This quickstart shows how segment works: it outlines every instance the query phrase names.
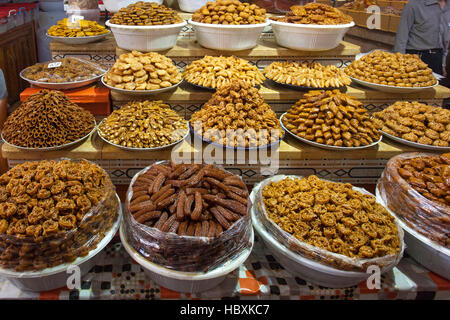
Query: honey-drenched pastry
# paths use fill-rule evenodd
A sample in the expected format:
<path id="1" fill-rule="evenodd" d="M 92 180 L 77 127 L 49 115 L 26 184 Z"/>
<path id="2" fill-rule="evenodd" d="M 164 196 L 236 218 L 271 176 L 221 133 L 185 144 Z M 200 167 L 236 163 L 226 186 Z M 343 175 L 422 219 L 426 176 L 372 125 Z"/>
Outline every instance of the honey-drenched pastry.
<path id="1" fill-rule="evenodd" d="M 7 142 L 20 147 L 37 148 L 42 148 L 55 147 L 79 140 L 89 134 L 95 128 L 95 117 L 88 111 L 71 102 L 63 92 L 57 91 L 42 90 L 37 93 L 32 95 L 15 110 L 6 120 L 2 133 L 3 137 Z"/>
<path id="2" fill-rule="evenodd" d="M 334 25 L 345 24 L 351 23 L 354 19 L 350 16 L 345 14 L 340 10 L 325 4 L 315 3 L 309 3 L 303 6 L 297 5 L 291 7 L 289 13 L 288 11 L 284 17 L 271 17 L 271 19 L 276 21 L 289 23 L 302 24 Z"/>
<path id="3" fill-rule="evenodd" d="M 345 68 L 345 72 L 350 76 L 357 79 L 372 83 L 400 87 L 422 87 L 431 86 L 437 83 L 437 81 L 428 65 L 422 61 L 418 55 L 412 54 L 391 53 L 379 50 L 375 51 L 363 56 L 359 59 L 354 61 Z"/>
<path id="4" fill-rule="evenodd" d="M 192 115 L 190 123 L 195 132 L 206 140 L 222 145 L 230 147 L 252 147 L 265 146 L 271 144 L 280 140 L 284 133 L 280 125 L 275 113 L 264 100 L 256 88 L 250 86 L 246 83 L 242 81 L 237 81 L 227 86 L 221 87 L 203 107 Z"/>
<path id="5" fill-rule="evenodd" d="M 363 104 L 352 97 L 337 90 L 330 91 L 320 90 L 314 90 L 307 93 L 292 107 L 287 112 L 282 119 L 284 127 L 294 134 L 300 137 L 311 141 L 330 146 L 345 147 L 357 147 L 370 145 L 380 139 L 380 135 L 379 131 Z"/>
<path id="6" fill-rule="evenodd" d="M 137 51 L 119 55 L 119 58 L 109 72 L 105 75 L 104 79 L 105 83 L 118 89 L 133 90 L 154 90 L 171 87 L 181 82 L 182 78 L 181 74 L 171 59 L 155 52 L 142 53 Z"/>
<path id="7" fill-rule="evenodd" d="M 106 172 L 97 165 L 84 160 L 78 161 L 63 160 L 59 161 L 45 161 L 25 162 L 14 167 L 0 177 L 0 267 L 18 270 L 39 270 L 74 261 L 78 256 L 85 256 L 91 250 L 95 248 L 117 219 L 117 211 L 119 203 L 116 197 L 115 188 Z"/>
<path id="8" fill-rule="evenodd" d="M 65 19 L 58 21 L 57 25 L 52 26 L 48 29 L 47 34 L 51 36 L 62 37 L 78 37 L 95 36 L 105 34 L 109 32 L 105 27 L 100 25 L 96 21 L 80 20 L 75 21 L 77 22 L 72 22 L 65 18 Z"/>
<path id="9" fill-rule="evenodd" d="M 374 120 L 379 128 L 383 131 L 394 136 L 413 142 L 423 144 L 444 147 L 450 147 L 450 110 L 417 102 L 398 101 L 384 110 L 373 113 Z"/>
<path id="10" fill-rule="evenodd" d="M 279 62 L 273 62 L 264 69 L 264 73 L 267 78 L 279 83 L 287 84 L 297 86 L 302 86 L 316 88 L 336 88 L 351 84 L 351 79 L 347 76 L 343 70 L 333 65 L 329 65 L 325 66 L 319 63 Z"/>
<path id="11" fill-rule="evenodd" d="M 113 24 L 124 25 L 144 26 L 177 24 L 183 22 L 183 20 L 179 14 L 173 9 L 156 3 L 140 1 L 122 8 L 116 13 L 112 17 L 109 21 Z"/>
<path id="12" fill-rule="evenodd" d="M 23 77 L 30 80 L 49 83 L 56 83 L 77 82 L 91 79 L 99 76 L 105 73 L 107 71 L 102 66 L 83 59 L 67 57 L 67 58 L 58 59 L 43 63 L 38 63 L 25 69 L 22 73 Z M 61 64 L 56 67 L 51 67 L 58 64 L 59 63 Z"/>
<path id="13" fill-rule="evenodd" d="M 101 123 L 98 129 L 102 137 L 114 144 L 132 148 L 151 148 L 160 147 L 175 143 L 184 137 L 188 129 L 186 120 L 180 116 L 166 104 L 161 101 L 144 101 L 142 102 L 131 102 L 116 110 Z"/>
<path id="14" fill-rule="evenodd" d="M 256 66 L 252 65 L 246 60 L 233 56 L 228 57 L 218 56 L 205 56 L 204 58 L 194 61 L 186 67 L 183 76 L 185 80 L 192 84 L 210 88 L 219 88 L 228 85 L 237 81 L 244 81 L 252 86 L 261 84 L 265 79 L 264 75 L 259 70 Z"/>
<path id="15" fill-rule="evenodd" d="M 380 196 L 395 215 L 411 228 L 433 241 L 446 248 L 450 248 L 450 221 L 449 217 L 450 209 L 450 154 L 406 153 L 390 159 L 385 168 L 377 186 L 378 192 Z"/>
<path id="16" fill-rule="evenodd" d="M 325 250 L 352 258 L 368 259 L 398 254 L 401 247 L 401 243 L 394 219 L 382 205 L 378 203 L 373 195 L 364 194 L 353 189 L 351 184 L 338 183 L 322 180 L 313 175 L 306 178 L 299 179 L 286 178 L 278 182 L 272 182 L 263 187 L 262 194 L 265 209 L 269 218 L 283 230 L 300 241 Z"/>
<path id="17" fill-rule="evenodd" d="M 266 22 L 266 10 L 257 6 L 256 4 L 243 3 L 237 0 L 219 0 L 207 2 L 207 4 L 199 9 L 193 14 L 192 19 L 193 21 L 198 22 L 212 24 L 234 25 L 253 24 L 258 24 Z"/>

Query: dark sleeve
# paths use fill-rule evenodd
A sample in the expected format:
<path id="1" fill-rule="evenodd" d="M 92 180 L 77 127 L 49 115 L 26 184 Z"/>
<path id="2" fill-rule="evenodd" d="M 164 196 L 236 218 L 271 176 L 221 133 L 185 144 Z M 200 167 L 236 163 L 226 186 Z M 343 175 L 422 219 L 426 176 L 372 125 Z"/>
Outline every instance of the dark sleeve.
<path id="1" fill-rule="evenodd" d="M 0 99 L 4 99 L 6 98 L 8 94 L 6 86 L 6 84 L 3 72 L 0 68 Z"/>
<path id="2" fill-rule="evenodd" d="M 414 23 L 414 1 L 409 1 L 405 6 L 402 12 L 401 18 L 398 27 L 396 35 L 394 50 L 395 52 L 399 52 L 404 54 L 406 49 L 407 43 L 408 43 L 409 33 Z"/>

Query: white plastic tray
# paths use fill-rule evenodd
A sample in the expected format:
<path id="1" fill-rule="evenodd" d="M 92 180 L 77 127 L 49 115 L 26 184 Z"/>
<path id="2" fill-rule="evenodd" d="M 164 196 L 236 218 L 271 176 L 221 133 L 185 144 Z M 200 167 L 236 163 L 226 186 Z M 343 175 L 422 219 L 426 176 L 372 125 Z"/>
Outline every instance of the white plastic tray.
<path id="1" fill-rule="evenodd" d="M 75 45 L 84 44 L 95 42 L 105 38 L 107 36 L 112 32 L 108 31 L 107 33 L 99 35 L 94 36 L 76 37 L 67 37 L 51 36 L 47 34 L 47 37 L 55 41 L 62 43 Z"/>
<path id="2" fill-rule="evenodd" d="M 300 141 L 308 144 L 314 146 L 325 149 L 332 150 L 348 151 L 364 149 L 376 146 L 377 145 L 382 141 L 382 135 L 380 135 L 380 139 L 377 141 L 369 145 L 356 147 L 346 147 L 332 146 L 318 143 L 301 137 L 293 133 L 287 129 L 284 125 L 282 121 L 283 118 L 286 113 L 284 113 L 280 118 L 280 123 L 283 129 L 290 134 L 295 138 Z"/>
<path id="3" fill-rule="evenodd" d="M 103 137 L 100 131 L 97 126 L 97 133 L 100 138 L 107 143 L 121 149 L 129 151 L 154 151 L 169 148 L 176 145 L 181 142 L 185 140 L 190 133 L 189 126 L 188 122 L 186 121 L 187 130 L 186 131 L 185 135 L 179 140 L 173 143 L 167 145 L 151 148 L 140 148 L 128 147 L 120 145 L 115 144 Z M 101 120 L 103 121 L 98 125 L 100 126 L 103 122 L 105 120 Z"/>
<path id="4" fill-rule="evenodd" d="M 141 265 L 145 273 L 159 285 L 178 292 L 185 292 L 194 293 L 208 290 L 218 285 L 225 279 L 226 275 L 233 271 L 243 264 L 250 254 L 253 247 L 254 239 L 254 234 L 252 229 L 250 236 L 251 247 L 242 251 L 238 257 L 231 261 L 226 262 L 220 266 L 212 270 L 205 273 L 201 272 L 185 272 L 170 270 L 147 260 L 132 247 L 129 244 L 124 233 L 124 226 L 122 222 L 120 229 L 120 238 L 125 249 L 128 253 L 137 263 Z"/>
<path id="5" fill-rule="evenodd" d="M 78 144 L 85 140 L 93 134 L 96 129 L 96 123 L 94 119 L 94 128 L 85 136 L 75 141 L 62 145 L 53 147 L 41 148 L 34 148 L 18 146 L 11 143 L 10 143 L 3 138 L 3 134 L 2 132 L 1 136 L 5 144 L 18 149 L 29 151 L 52 151 L 65 149 Z"/>
<path id="6" fill-rule="evenodd" d="M 443 147 L 428 145 L 421 144 L 397 137 L 380 130 L 381 133 L 388 138 L 403 144 L 406 145 L 417 148 L 430 150 L 437 151 L 450 151 L 450 147 Z"/>
<path id="7" fill-rule="evenodd" d="M 377 90 L 390 93 L 410 93 L 417 92 L 433 88 L 439 84 L 437 80 L 434 85 L 430 86 L 424 87 L 402 87 L 377 84 L 361 80 L 355 78 L 350 76 L 350 77 L 355 83 Z"/>
<path id="8" fill-rule="evenodd" d="M 75 261 L 50 268 L 45 269 L 38 271 L 29 271 L 19 272 L 12 270 L 4 269 L 0 268 L 0 276 L 7 278 L 11 282 L 20 289 L 39 292 L 51 290 L 65 286 L 68 278 L 71 274 L 67 273 L 67 269 L 72 266 L 78 266 L 81 271 L 80 277 L 88 272 L 95 265 L 96 261 L 95 257 L 112 239 L 116 233 L 120 225 L 122 214 L 122 209 L 118 195 L 116 193 L 117 200 L 119 201 L 118 212 L 118 218 L 111 228 L 101 241 L 97 244 L 96 248 L 92 250 L 84 257 L 78 257 Z"/>
<path id="9" fill-rule="evenodd" d="M 415 260 L 428 269 L 445 278 L 450 280 L 450 250 L 429 239 L 412 228 L 405 223 L 393 212 L 387 207 L 379 193 L 379 187 L 377 184 L 376 193 L 377 202 L 381 203 L 387 209 L 390 214 L 394 216 L 397 222 L 404 231 L 406 247 L 406 252 Z"/>

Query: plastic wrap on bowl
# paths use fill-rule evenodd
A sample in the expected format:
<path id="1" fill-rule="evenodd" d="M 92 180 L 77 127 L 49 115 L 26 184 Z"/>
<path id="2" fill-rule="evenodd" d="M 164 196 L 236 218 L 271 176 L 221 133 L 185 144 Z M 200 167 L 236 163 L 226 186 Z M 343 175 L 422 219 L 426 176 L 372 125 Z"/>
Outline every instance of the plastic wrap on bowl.
<path id="1" fill-rule="evenodd" d="M 38 63 L 25 69 L 21 73 L 21 75 L 25 80 L 44 83 L 64 83 L 79 82 L 101 77 L 103 75 L 108 71 L 104 66 L 82 59 L 73 57 L 58 59 L 42 63 Z"/>
<path id="2" fill-rule="evenodd" d="M 405 153 L 397 156 L 389 160 L 378 183 L 379 196 L 383 199 L 389 209 L 393 211 L 399 219 L 421 234 L 442 246 L 450 248 L 450 209 L 447 205 L 428 199 L 413 188 L 406 180 L 402 178 L 398 172 L 398 168 L 403 160 L 425 157 L 439 157 L 439 155 L 426 153 Z M 450 188 L 447 181 L 447 188 Z"/>
<path id="3" fill-rule="evenodd" d="M 86 256 L 90 250 L 94 249 L 111 227 L 117 219 L 118 213 L 118 200 L 115 192 L 115 188 L 105 171 L 96 165 L 85 160 L 75 160 L 70 162 L 81 162 L 85 161 L 98 167 L 103 174 L 104 184 L 104 193 L 96 205 L 92 206 L 82 217 L 77 227 L 67 231 L 60 229 L 56 232 L 50 235 L 44 237 L 42 234 L 37 237 L 20 234 L 7 234 L 7 231 L 0 233 L 0 267 L 7 269 L 12 269 L 17 271 L 40 270 L 47 268 L 74 261 L 76 258 Z M 70 159 L 58 159 L 56 162 L 64 161 Z M 17 227 L 15 222 L 14 228 Z"/>
<path id="4" fill-rule="evenodd" d="M 397 264 L 403 256 L 404 246 L 404 236 L 403 231 L 396 222 L 400 242 L 400 249 L 397 254 L 393 254 L 375 258 L 365 259 L 355 257 L 351 258 L 345 255 L 336 253 L 323 249 L 317 247 L 301 241 L 281 228 L 274 222 L 269 217 L 263 202 L 262 192 L 265 186 L 272 182 L 277 182 L 286 178 L 295 179 L 301 179 L 301 176 L 287 175 L 276 175 L 261 182 L 261 186 L 256 196 L 256 206 L 255 215 L 256 219 L 260 220 L 265 229 L 279 242 L 285 246 L 291 251 L 327 266 L 346 271 L 350 271 L 365 272 L 369 266 L 377 265 L 382 271 L 390 269 Z M 365 194 L 371 194 L 363 189 L 353 187 L 353 189 Z"/>
<path id="5" fill-rule="evenodd" d="M 98 0 L 68 0 L 68 7 L 71 9 L 85 10 L 88 9 L 97 9 L 99 8 L 98 4 Z M 116 0 L 118 1 L 120 0 Z"/>
<path id="6" fill-rule="evenodd" d="M 247 209 L 248 213 L 232 224 L 229 228 L 216 237 L 205 237 L 181 236 L 172 232 L 163 232 L 156 228 L 139 223 L 134 219 L 130 211 L 130 199 L 132 199 L 133 191 L 132 187 L 138 177 L 148 171 L 153 166 L 149 166 L 138 173 L 134 176 L 127 192 L 124 215 L 124 230 L 125 236 L 129 244 L 139 253 L 149 261 L 166 268 L 178 271 L 193 272 L 207 272 L 228 261 L 233 260 L 244 250 L 251 247 L 251 232 L 252 228 L 251 224 L 250 211 L 251 205 L 250 200 Z M 169 161 L 164 161 L 153 164 L 167 164 Z"/>

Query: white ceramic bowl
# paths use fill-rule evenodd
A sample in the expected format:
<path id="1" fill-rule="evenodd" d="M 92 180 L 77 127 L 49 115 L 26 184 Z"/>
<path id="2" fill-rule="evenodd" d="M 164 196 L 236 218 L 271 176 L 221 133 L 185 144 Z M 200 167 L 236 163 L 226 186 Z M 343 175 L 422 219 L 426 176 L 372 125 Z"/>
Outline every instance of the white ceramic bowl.
<path id="1" fill-rule="evenodd" d="M 255 230 L 262 239 L 264 243 L 272 254 L 283 267 L 293 275 L 301 278 L 311 283 L 330 288 L 343 288 L 353 286 L 367 279 L 370 275 L 369 273 L 361 272 L 347 271 L 341 270 L 324 265 L 311 259 L 305 257 L 290 250 L 269 233 L 264 226 L 261 221 L 256 215 L 257 205 L 256 197 L 259 189 L 262 185 L 262 182 L 256 184 L 250 195 L 250 199 L 254 204 L 251 210 L 252 224 Z M 389 271 L 395 266 L 392 264 L 382 271 L 382 274 Z M 353 189 L 367 194 L 368 192 L 363 189 L 354 187 Z M 280 175 L 280 179 L 284 176 Z"/>
<path id="2" fill-rule="evenodd" d="M 126 7 L 131 4 L 133 4 L 139 1 L 149 2 L 153 2 L 158 4 L 162 4 L 164 0 L 103 0 L 103 5 L 104 3 L 105 9 L 109 12 L 117 12 L 122 8 Z"/>
<path id="3" fill-rule="evenodd" d="M 320 25 L 298 24 L 281 22 L 270 20 L 277 43 L 281 46 L 296 50 L 321 51 L 333 49 L 339 45 L 348 29 L 356 24 L 353 22 L 348 24 L 338 25 Z"/>
<path id="4" fill-rule="evenodd" d="M 171 270 L 151 262 L 146 259 L 133 248 L 127 241 L 124 231 L 124 224 L 122 223 L 120 230 L 120 238 L 125 249 L 136 262 L 141 265 L 145 273 L 159 285 L 178 292 L 187 292 L 192 293 L 206 291 L 220 284 L 225 279 L 226 275 L 233 271 L 243 264 L 250 254 L 253 247 L 254 239 L 253 229 L 250 236 L 251 247 L 244 250 L 234 260 L 225 262 L 224 264 L 206 273 L 200 272 L 183 272 Z"/>
<path id="5" fill-rule="evenodd" d="M 190 19 L 188 24 L 192 25 L 195 31 L 197 41 L 203 47 L 211 49 L 229 51 L 236 51 L 249 49 L 255 47 L 262 31 L 271 23 L 267 21 L 265 23 L 246 25 L 225 25 L 201 23 L 193 21 Z"/>
<path id="6" fill-rule="evenodd" d="M 119 25 L 110 23 L 109 20 L 105 24 L 110 28 L 113 33 L 118 46 L 120 48 L 127 50 L 135 50 L 143 52 L 154 51 L 160 51 L 169 49 L 175 46 L 179 35 L 183 27 L 187 25 L 186 21 L 177 24 L 150 26 L 139 26 Z"/>
<path id="7" fill-rule="evenodd" d="M 78 266 L 80 269 L 80 275 L 81 277 L 90 271 L 97 261 L 96 256 L 101 250 L 103 250 L 112 239 L 116 233 L 120 225 L 122 214 L 122 209 L 119 197 L 116 195 L 119 202 L 118 218 L 109 231 L 105 235 L 103 239 L 98 243 L 96 248 L 92 250 L 84 257 L 78 257 L 75 261 L 39 271 L 32 271 L 18 272 L 0 268 L 0 276 L 6 278 L 17 287 L 23 290 L 33 291 L 38 292 L 52 290 L 66 286 L 68 278 L 73 272 L 68 272 L 68 268 L 72 266 Z"/>
<path id="8" fill-rule="evenodd" d="M 406 251 L 412 258 L 431 271 L 449 280 L 450 280 L 450 250 L 432 241 L 409 226 L 396 216 L 396 214 L 389 209 L 384 202 L 383 198 L 380 195 L 379 189 L 377 184 L 376 193 L 377 201 L 385 206 L 391 215 L 395 217 L 397 222 L 404 231 L 404 240 L 406 244 Z"/>
<path id="9" fill-rule="evenodd" d="M 192 13 L 199 9 L 203 6 L 207 4 L 206 3 L 210 1 L 211 0 L 178 0 L 178 3 L 181 10 L 185 12 L 190 12 Z"/>

